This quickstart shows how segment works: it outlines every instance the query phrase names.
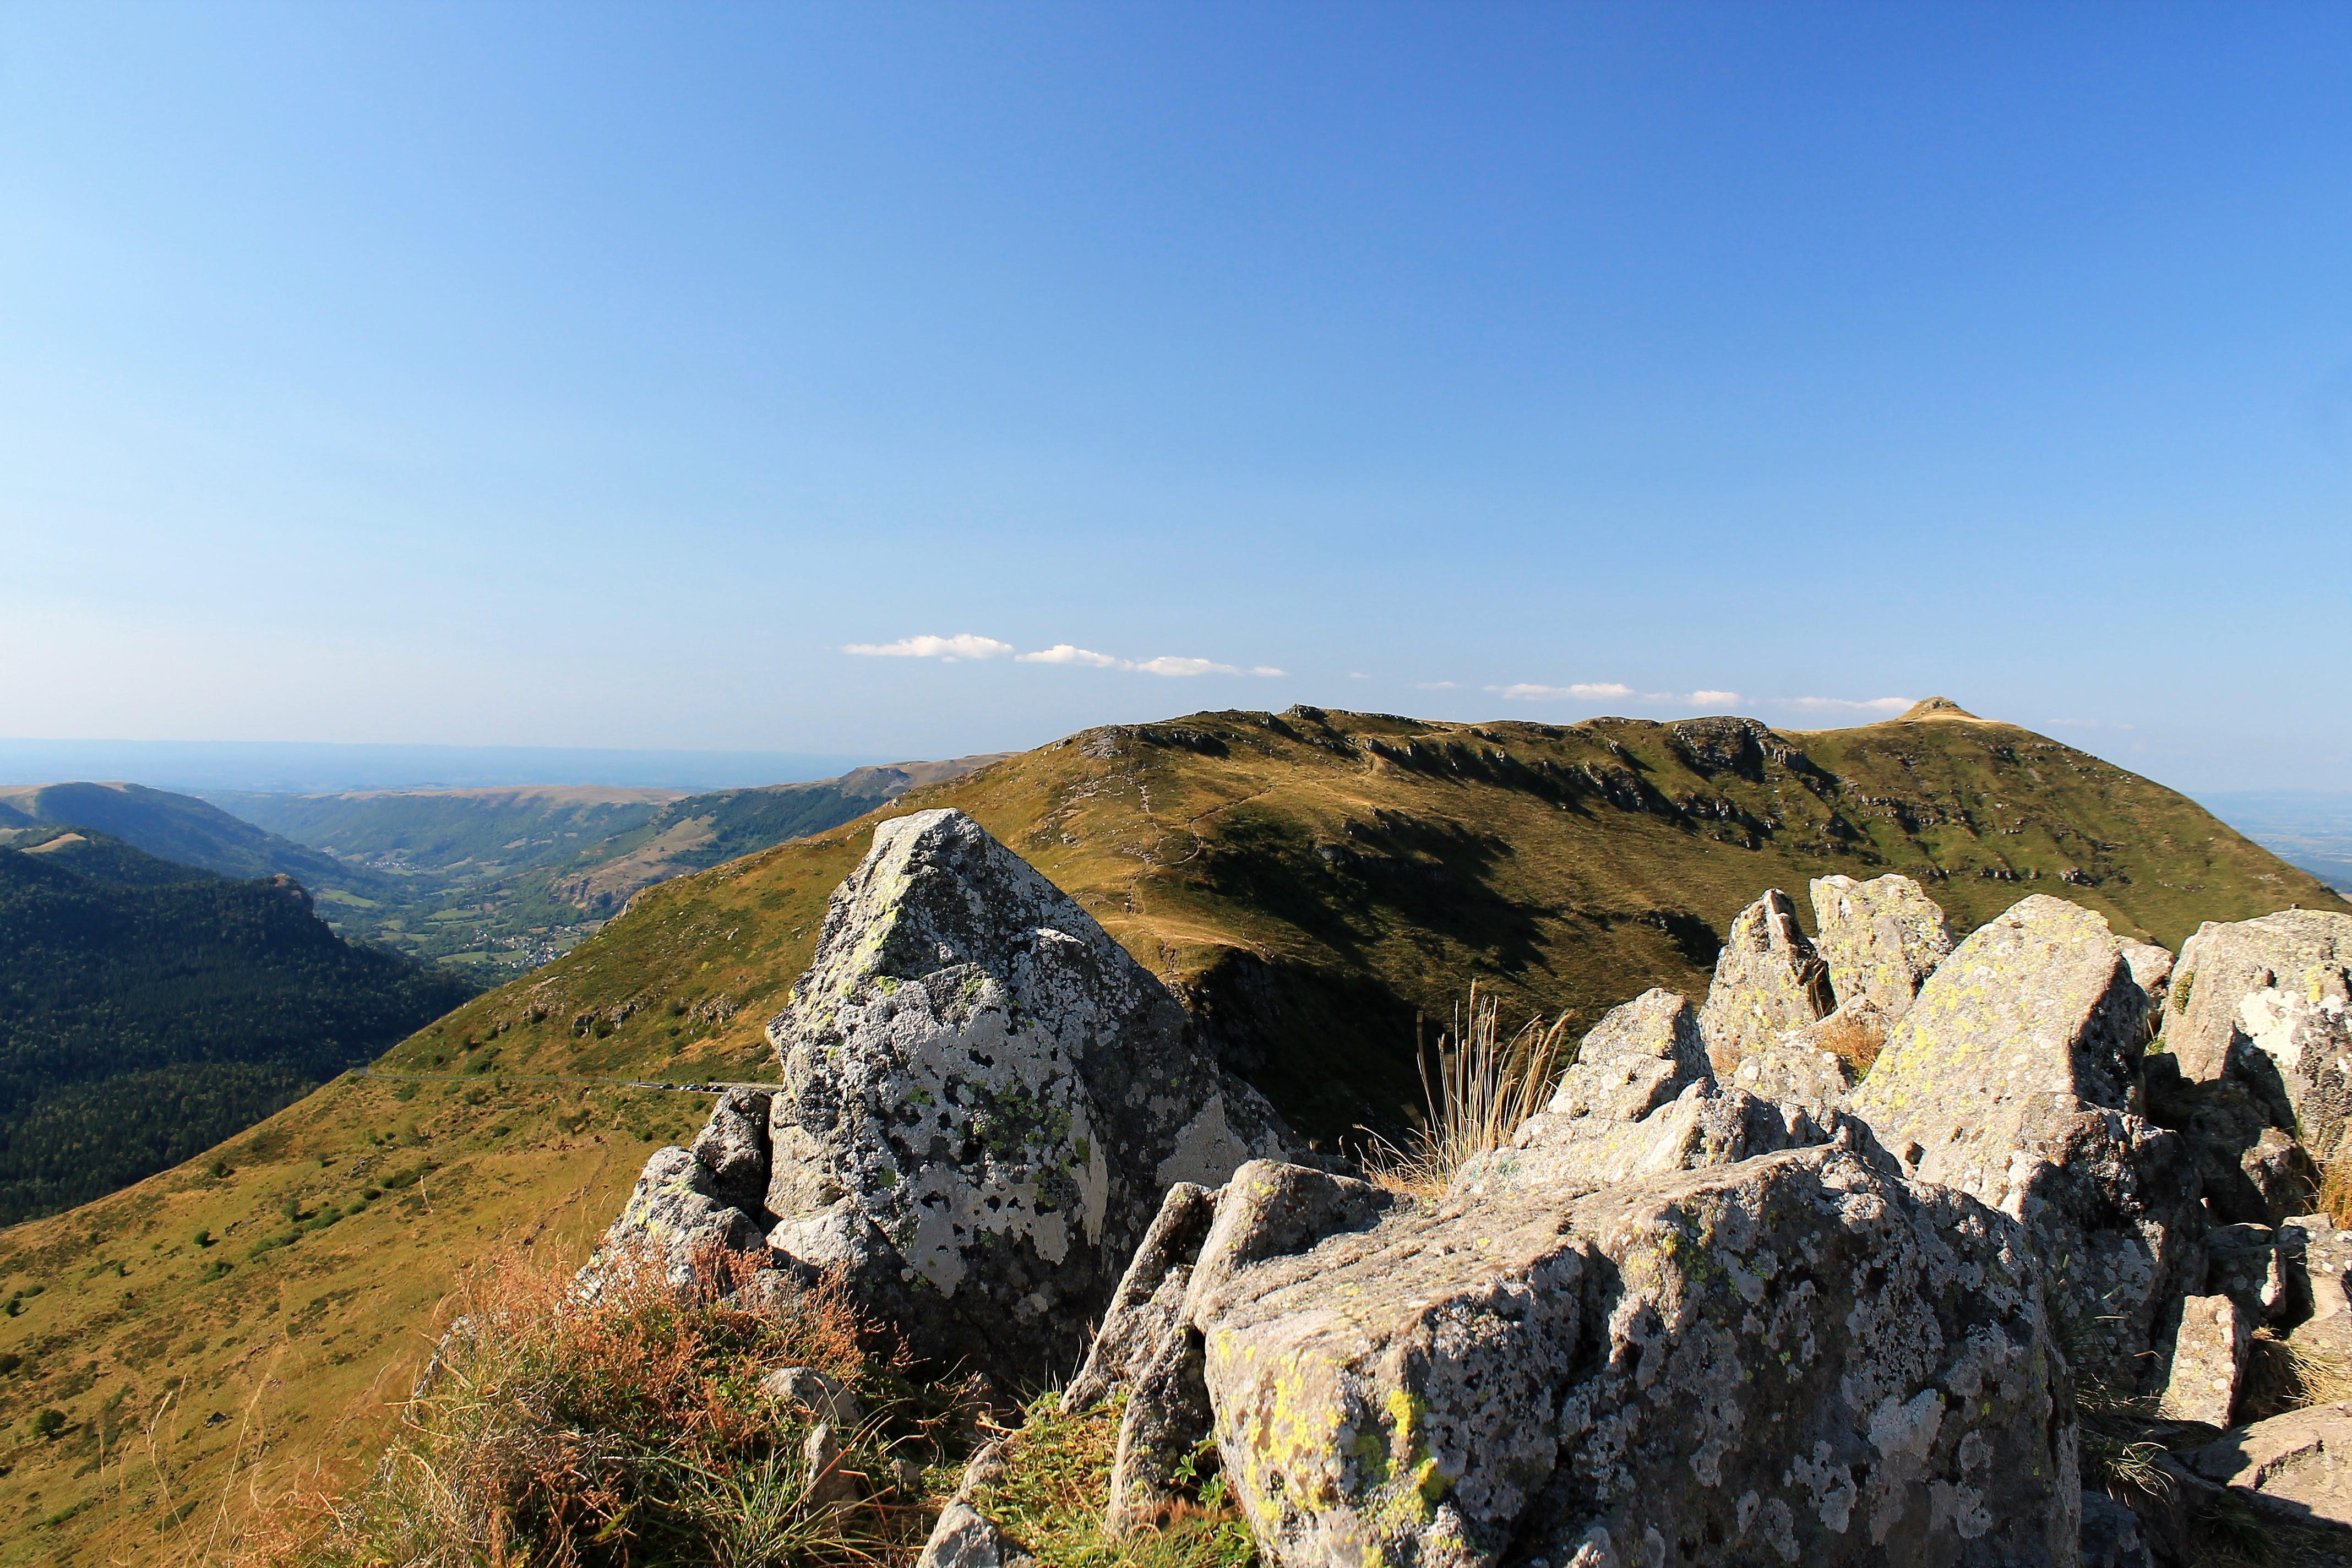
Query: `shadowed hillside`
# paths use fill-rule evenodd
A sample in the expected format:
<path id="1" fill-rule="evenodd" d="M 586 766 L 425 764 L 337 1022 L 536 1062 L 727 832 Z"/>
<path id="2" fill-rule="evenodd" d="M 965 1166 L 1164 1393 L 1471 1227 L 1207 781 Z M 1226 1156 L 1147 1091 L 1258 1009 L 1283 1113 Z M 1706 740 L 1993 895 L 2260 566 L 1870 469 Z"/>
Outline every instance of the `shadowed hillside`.
<path id="1" fill-rule="evenodd" d="M 378 1430 L 353 1415 L 368 1388 L 405 1388 L 430 1308 L 502 1234 L 578 1248 L 614 1213 L 649 1144 L 699 1122 L 706 1097 L 539 1079 L 772 1079 L 761 1027 L 808 962 L 830 890 L 864 854 L 875 821 L 930 806 L 961 806 L 1075 897 L 1149 967 L 1185 990 L 1233 1058 L 1307 1130 L 1332 1139 L 1360 1121 L 1394 1127 L 1417 1104 L 1412 1014 L 1440 1011 L 1475 977 L 1525 1010 L 1574 1007 L 1584 1020 L 1654 984 L 1697 994 L 1729 917 L 1762 889 L 1834 871 L 1916 875 L 1968 929 L 2037 887 L 2098 909 L 2122 931 L 2175 945 L 2200 921 L 2342 901 L 2173 792 L 2031 732 L 1944 711 L 1853 730 L 1793 734 L 1743 720 L 1468 725 L 1297 709 L 1281 715 L 1231 712 L 1092 731 L 902 796 L 872 816 L 644 890 L 622 916 L 568 955 L 467 1005 L 385 1054 L 378 1069 L 419 1077 L 341 1079 L 230 1143 L 220 1176 L 202 1158 L 80 1210 L 0 1235 L 0 1292 L 48 1284 L 0 1326 L 1 1417 L 58 1407 L 71 1425 L 0 1479 L 1 1562 L 153 1560 L 203 1542 L 198 1519 L 235 1519 L 252 1491 L 368 1464 Z"/>

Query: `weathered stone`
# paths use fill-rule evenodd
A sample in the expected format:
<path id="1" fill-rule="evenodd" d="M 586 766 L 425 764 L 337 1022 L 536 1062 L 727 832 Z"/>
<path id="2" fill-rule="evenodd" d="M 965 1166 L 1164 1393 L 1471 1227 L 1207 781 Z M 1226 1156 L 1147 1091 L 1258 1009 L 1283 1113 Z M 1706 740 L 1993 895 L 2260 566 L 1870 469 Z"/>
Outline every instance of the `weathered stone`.
<path id="1" fill-rule="evenodd" d="M 1548 1105 L 1517 1130 L 1510 1146 L 1465 1162 L 1451 1184 L 1455 1193 L 1479 1196 L 1515 1187 L 1540 1188 L 1559 1196 L 1581 1194 L 1636 1176 L 1732 1162 L 1748 1156 L 1821 1142 L 1825 1134 L 1800 1105 L 1773 1103 L 1738 1089 L 1723 1089 L 1713 1078 L 1687 1004 L 1676 994 L 1654 989 L 1609 1013 L 1587 1036 Z"/>
<path id="2" fill-rule="evenodd" d="M 2197 1422 L 2226 1428 L 2243 1374 L 2252 1335 L 2252 1319 L 2227 1295 L 2190 1296 L 2182 1300 L 2177 1329 L 2167 1357 L 2167 1368 L 2158 1404 L 2158 1416 L 2167 1420 Z"/>
<path id="3" fill-rule="evenodd" d="M 2281 1321 L 2292 1309 L 2284 1258 L 2272 1227 L 2250 1224 L 2238 1224 L 2213 1228 L 2206 1237 L 2207 1268 L 2206 1292 L 2231 1298 L 2250 1323 Z"/>
<path id="4" fill-rule="evenodd" d="M 2135 981 L 2154 1005 L 2160 1005 L 2168 994 L 2169 981 L 2176 965 L 2176 958 L 2170 950 L 2149 943 L 2126 940 L 2122 942 L 2123 955 Z"/>
<path id="5" fill-rule="evenodd" d="M 2191 1154 L 2183 1138 L 2134 1113 L 2147 1004 L 2103 919 L 2073 904 L 2036 894 L 1972 933 L 1939 965 L 1895 1028 L 1871 1072 L 1845 1103 L 1916 1178 L 1955 1187 L 2025 1222 L 2056 1288 L 2052 1306 L 2065 1325 L 2071 1353 L 2092 1356 L 2103 1376 L 2130 1384 L 2142 1377 L 2159 1312 L 2169 1300 L 2201 1285 L 2200 1237 L 2207 1223 Z"/>
<path id="6" fill-rule="evenodd" d="M 1716 1071 L 1727 1076 L 1748 1051 L 1771 1043 L 1783 1032 L 1812 1023 L 1832 1007 L 1826 970 L 1797 923 L 1793 903 L 1784 892 L 1771 889 L 1735 918 L 1717 961 L 1712 982 L 1697 1022 Z"/>
<path id="7" fill-rule="evenodd" d="M 618 1260 L 655 1259 L 675 1287 L 684 1289 L 698 1286 L 698 1268 L 709 1254 L 760 1254 L 765 1249 L 758 1222 L 718 1195 L 711 1173 L 688 1150 L 672 1146 L 656 1151 L 646 1165 L 621 1215 L 613 1223 L 583 1273 L 592 1283 Z"/>
<path id="8" fill-rule="evenodd" d="M 2181 1132 L 2188 1142 L 2206 1200 L 2215 1217 L 2226 1223 L 2274 1226 L 2308 1205 L 2318 1177 L 2307 1152 L 2275 1124 L 2276 1112 L 2248 1081 L 2234 1073 L 2207 1083 L 2185 1080 L 2172 1054 L 2158 1051 L 2144 1060 L 2147 1112 L 2150 1119 Z"/>
<path id="9" fill-rule="evenodd" d="M 2277 1230 L 2277 1254 L 2285 1284 L 2285 1304 L 2277 1320 L 2288 1329 L 2288 1338 L 2301 1349 L 2338 1359 L 2352 1371 L 2352 1231 L 2335 1228 L 2325 1215 L 2308 1215 L 2290 1219 Z"/>
<path id="10" fill-rule="evenodd" d="M 709 1184 L 717 1198 L 755 1217 L 763 1216 L 769 1180 L 769 1123 L 772 1095 L 767 1089 L 738 1085 L 726 1090 L 714 1107 L 711 1116 L 691 1148 L 695 1158 L 709 1173 Z"/>
<path id="11" fill-rule="evenodd" d="M 1060 1408 L 1068 1415 L 1099 1403 L 1115 1385 L 1139 1373 L 1178 1323 L 1192 1266 L 1216 1215 L 1214 1194 L 1198 1184 L 1180 1183 L 1170 1188 L 1156 1216 L 1123 1275 L 1079 1373 L 1064 1392 Z"/>
<path id="12" fill-rule="evenodd" d="M 1834 996 L 1841 1005 L 1866 996 L 1892 1023 L 1907 1011 L 1920 987 L 1955 945 L 1943 910 L 1914 879 L 1890 873 L 1864 882 L 1839 874 L 1812 880 L 1809 891 L 1816 920 L 1816 947 L 1828 970 Z"/>
<path id="13" fill-rule="evenodd" d="M 813 1413 L 819 1420 L 842 1430 L 854 1431 L 865 1421 L 864 1405 L 854 1389 L 824 1373 L 809 1367 L 788 1367 L 771 1373 L 761 1380 L 760 1390 L 770 1398 L 793 1403 Z"/>
<path id="14" fill-rule="evenodd" d="M 1245 1157 L 1283 1152 L 1288 1140 L 1264 1100 L 1216 1068 L 1175 998 L 1073 901 L 959 811 L 919 812 L 877 826 L 870 854 L 834 894 L 812 967 L 768 1032 L 783 1059 L 786 1086 L 772 1107 L 770 1205 L 781 1216 L 770 1244 L 811 1265 L 845 1257 L 857 1291 L 924 1358 L 969 1360 L 1024 1378 L 1075 1361 L 1085 1322 L 1107 1307 L 1119 1271 L 1173 1182 L 1219 1183 Z"/>
<path id="15" fill-rule="evenodd" d="M 2099 1492 L 2086 1489 L 2083 1494 L 2082 1568 L 2156 1568 L 2156 1561 L 2142 1532 L 2139 1521 L 2131 1510 Z"/>
<path id="16" fill-rule="evenodd" d="M 2227 1434 L 2215 1443 L 2187 1457 L 2189 1465 L 2197 1474 L 2228 1488 L 2259 1512 L 2290 1522 L 2352 1528 L 2352 1401 L 2295 1410 Z"/>
<path id="17" fill-rule="evenodd" d="M 833 1426 L 820 1422 L 808 1432 L 803 1446 L 803 1479 L 804 1499 L 812 1505 L 823 1506 L 853 1500 L 858 1493 L 857 1477 L 846 1470 L 843 1463 L 844 1455 Z"/>
<path id="18" fill-rule="evenodd" d="M 1270 1558 L 1287 1565 L 1422 1564 L 1719 1563 L 2074 1564 L 2080 1549 L 2080 1491 L 2065 1378 L 2018 1226 L 1961 1194 L 1903 1180 L 1860 1146 L 1813 1149 L 1614 1186 L 1577 1200 L 1526 1186 L 1495 1198 L 1415 1202 L 1292 1256 L 1258 1258 L 1197 1301 L 1220 1455 L 1232 1487 Z"/>
<path id="19" fill-rule="evenodd" d="M 1844 1058 L 1811 1044 L 1811 1031 L 1794 1031 L 1744 1056 L 1731 1078 L 1733 1086 L 1770 1103 L 1800 1106 L 1816 1123 L 1824 1123 L 1853 1086 L 1853 1068 Z"/>
<path id="20" fill-rule="evenodd" d="M 1013 1547 L 995 1525 L 978 1512 L 968 1501 L 951 1500 L 942 1510 L 919 1558 L 918 1568 L 1017 1568 L 1034 1560 Z"/>
<path id="21" fill-rule="evenodd" d="M 2295 1131 L 2315 1159 L 2334 1158 L 2352 1111 L 2352 915 L 2290 910 L 2229 925 L 2208 922 L 2183 946 L 2164 1018 L 2163 1042 L 2190 1079 L 2211 1080 L 2241 1074 L 2270 1100 L 2281 1124 Z"/>
<path id="22" fill-rule="evenodd" d="M 1150 1357 L 1132 1373 L 1129 1401 L 1122 1418 L 1108 1492 L 1104 1529 L 1118 1538 L 1160 1523 L 1171 1501 L 1180 1496 L 1176 1469 L 1209 1433 L 1212 1417 L 1200 1339 L 1188 1323 L 1176 1322 L 1154 1342 Z"/>

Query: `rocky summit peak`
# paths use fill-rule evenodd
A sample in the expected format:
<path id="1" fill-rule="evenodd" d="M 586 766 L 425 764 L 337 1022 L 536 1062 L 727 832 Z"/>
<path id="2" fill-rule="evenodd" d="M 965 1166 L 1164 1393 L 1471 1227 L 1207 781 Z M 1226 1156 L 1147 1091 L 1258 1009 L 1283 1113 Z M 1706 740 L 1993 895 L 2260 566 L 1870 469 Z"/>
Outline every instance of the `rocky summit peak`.
<path id="1" fill-rule="evenodd" d="M 1913 721 L 1926 720 L 1958 720 L 1981 721 L 1980 718 L 1945 697 L 1934 696 L 1917 701 L 1898 717 L 1897 721 Z"/>

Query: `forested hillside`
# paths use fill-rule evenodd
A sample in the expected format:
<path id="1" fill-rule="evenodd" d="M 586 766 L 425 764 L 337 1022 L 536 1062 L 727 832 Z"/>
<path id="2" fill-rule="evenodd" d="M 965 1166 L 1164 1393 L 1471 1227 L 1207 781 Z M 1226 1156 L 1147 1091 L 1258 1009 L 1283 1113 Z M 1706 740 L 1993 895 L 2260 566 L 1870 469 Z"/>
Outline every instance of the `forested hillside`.
<path id="1" fill-rule="evenodd" d="M 467 999 L 477 988 L 461 979 L 341 941 L 312 914 L 309 896 L 289 879 L 239 881 L 172 866 L 94 834 L 55 834 L 32 849 L 0 848 L 0 1225 L 58 1210 L 101 1195 L 219 1142 Z"/>

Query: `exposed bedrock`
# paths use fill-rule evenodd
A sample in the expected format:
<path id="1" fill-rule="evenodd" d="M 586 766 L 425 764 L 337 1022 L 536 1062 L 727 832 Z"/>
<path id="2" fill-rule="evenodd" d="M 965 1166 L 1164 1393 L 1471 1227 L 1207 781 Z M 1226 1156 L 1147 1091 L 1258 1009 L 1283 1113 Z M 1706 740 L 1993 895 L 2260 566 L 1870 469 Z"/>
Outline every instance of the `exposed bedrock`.
<path id="1" fill-rule="evenodd" d="M 1315 1171 L 1263 1163 L 1244 1165 L 1223 1193 L 1177 1321 L 1160 1330 L 1160 1364 L 1194 1357 L 1223 1465 L 1262 1545 L 1286 1565 L 1720 1563 L 2073 1564 L 2081 1506 L 2070 1392 L 2018 1225 L 1961 1194 L 1905 1180 L 1864 1144 L 1848 1142 L 1624 1182 L 1579 1197 L 1538 1186 L 1410 1201 Z M 1163 1422 L 1170 1410 L 1139 1412 L 1150 1387 L 1135 1381 L 1126 1423 Z M 1191 1436 L 1179 1407 L 1163 1452 Z"/>
<path id="2" fill-rule="evenodd" d="M 2192 1082 L 2239 1081 L 2265 1106 L 2276 1125 L 2295 1133 L 2313 1157 L 2323 1162 L 2347 1152 L 2346 1124 L 2352 1114 L 2352 915 L 2297 910 L 2226 924 L 2207 922 L 2185 944 L 2173 974 L 2160 1043 Z"/>
<path id="3" fill-rule="evenodd" d="M 1921 986 L 1955 945 L 1943 910 L 1913 879 L 1892 873 L 1862 882 L 1839 874 L 1811 880 L 1809 889 L 1816 921 L 1816 945 L 1839 1005 L 1867 998 L 1891 1023 L 1906 1012 Z"/>
<path id="4" fill-rule="evenodd" d="M 1783 1032 L 1812 1024 L 1833 1006 L 1828 972 L 1797 923 L 1793 903 L 1785 892 L 1771 889 L 1734 918 L 1718 958 L 1697 1023 L 1717 1072 L 1728 1074 L 1746 1054 L 1778 1038 Z"/>
<path id="5" fill-rule="evenodd" d="M 732 1090 L 691 1153 L 663 1151 L 613 1239 L 625 1240 L 630 1226 L 667 1245 L 741 1231 L 689 1203 L 723 1206 L 762 1232 L 778 1265 L 839 1271 L 917 1354 L 1029 1379 L 1076 1363 L 1124 1267 L 1173 1184 L 1219 1184 L 1245 1158 L 1286 1153 L 1288 1134 L 1262 1097 L 1216 1067 L 1178 1001 L 1073 901 L 960 811 L 925 811 L 881 824 L 867 857 L 834 894 L 812 966 L 767 1031 L 783 1063 L 781 1091 Z"/>

